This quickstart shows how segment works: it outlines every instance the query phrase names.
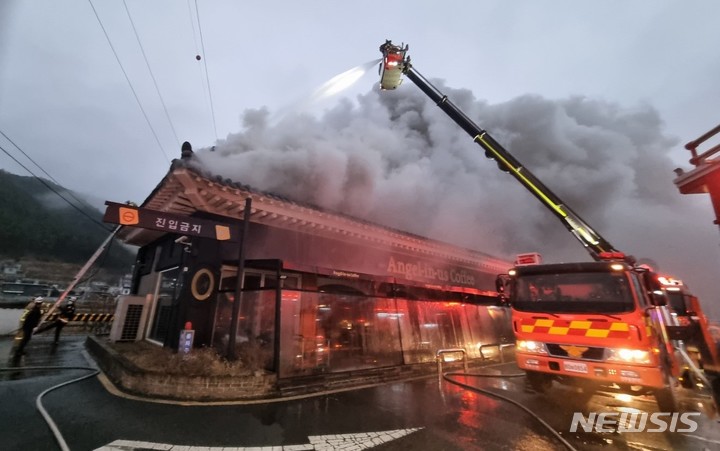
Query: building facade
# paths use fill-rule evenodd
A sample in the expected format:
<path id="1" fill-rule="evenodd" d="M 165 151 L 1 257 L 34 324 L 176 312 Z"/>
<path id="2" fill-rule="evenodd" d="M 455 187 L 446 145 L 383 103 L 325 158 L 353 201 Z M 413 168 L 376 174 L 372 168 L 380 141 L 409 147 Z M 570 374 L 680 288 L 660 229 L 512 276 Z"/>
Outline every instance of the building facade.
<path id="1" fill-rule="evenodd" d="M 194 346 L 214 347 L 220 353 L 235 352 L 250 366 L 276 372 L 279 378 L 431 362 L 439 349 L 464 349 L 469 358 L 482 358 L 479 346 L 513 341 L 508 312 L 498 305 L 494 278 L 512 265 L 507 261 L 289 200 L 206 174 L 188 152 L 182 160 L 175 160 L 169 172 L 141 207 L 145 209 L 182 215 L 189 220 L 157 224 L 154 230 L 125 226 L 119 234 L 125 242 L 140 246 L 134 272 L 132 293 L 150 299 L 144 338 L 159 345 L 177 348 L 180 332 L 188 322 L 195 331 Z M 184 235 L 194 218 L 221 222 L 242 231 L 245 202 L 250 197 L 252 207 L 242 243 Z M 244 271 L 242 290 L 238 289 L 237 274 L 242 255 Z"/>

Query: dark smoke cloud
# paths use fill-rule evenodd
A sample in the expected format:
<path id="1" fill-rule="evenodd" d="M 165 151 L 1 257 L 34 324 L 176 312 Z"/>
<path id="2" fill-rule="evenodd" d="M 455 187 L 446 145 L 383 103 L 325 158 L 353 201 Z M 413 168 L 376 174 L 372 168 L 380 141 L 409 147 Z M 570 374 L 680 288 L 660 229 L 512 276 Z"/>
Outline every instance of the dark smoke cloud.
<path id="1" fill-rule="evenodd" d="M 200 151 L 197 156 L 206 170 L 254 187 L 400 229 L 508 258 L 517 252 L 541 251 L 548 261 L 589 260 L 583 248 L 543 206 L 508 174 L 500 172 L 494 162 L 485 158 L 481 148 L 416 88 L 405 86 L 392 92 L 371 91 L 358 97 L 357 104 L 344 100 L 318 118 L 304 114 L 286 115 L 279 123 L 270 124 L 268 110 L 249 110 L 242 115 L 244 130 L 218 143 L 214 152 Z M 493 106 L 476 99 L 469 90 L 452 89 L 437 81 L 440 90 L 507 149 L 617 249 L 660 262 L 678 262 L 680 245 L 668 246 L 669 238 L 685 227 L 695 208 L 672 184 L 674 165 L 669 154 L 679 143 L 663 134 L 663 122 L 652 105 L 640 105 L 630 108 L 602 100 L 577 97 L 553 100 L 529 94 Z"/>

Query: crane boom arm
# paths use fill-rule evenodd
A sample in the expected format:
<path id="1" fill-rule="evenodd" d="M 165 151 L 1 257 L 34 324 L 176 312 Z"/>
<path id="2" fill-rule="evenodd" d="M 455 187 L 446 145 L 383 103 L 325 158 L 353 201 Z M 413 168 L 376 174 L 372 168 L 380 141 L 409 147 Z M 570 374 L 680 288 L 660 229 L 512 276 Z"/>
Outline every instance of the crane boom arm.
<path id="1" fill-rule="evenodd" d="M 381 89 L 394 89 L 400 83 L 397 71 L 402 72 L 430 98 L 478 144 L 485 150 L 486 157 L 494 159 L 502 171 L 509 173 L 549 209 L 582 244 L 595 260 L 601 260 L 600 253 L 606 258 L 615 254 L 617 258 L 626 258 L 619 252 L 613 246 L 595 231 L 578 215 L 567 206 L 548 188 L 502 146 L 483 129 L 476 124 L 413 67 L 406 55 L 407 47 L 393 45 L 389 40 L 379 48 L 384 56 L 381 68 Z"/>

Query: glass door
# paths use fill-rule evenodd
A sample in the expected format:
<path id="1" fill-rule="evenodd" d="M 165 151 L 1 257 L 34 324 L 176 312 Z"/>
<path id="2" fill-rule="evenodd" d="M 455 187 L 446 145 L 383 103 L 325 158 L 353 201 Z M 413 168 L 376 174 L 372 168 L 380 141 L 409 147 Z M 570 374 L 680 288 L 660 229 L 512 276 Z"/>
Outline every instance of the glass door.
<path id="1" fill-rule="evenodd" d="M 178 283 L 178 279 L 180 272 L 180 268 L 174 268 L 160 273 L 155 290 L 153 315 L 150 330 L 148 335 L 148 339 L 163 344 L 169 331 L 172 308 L 176 295 L 176 290 Z"/>

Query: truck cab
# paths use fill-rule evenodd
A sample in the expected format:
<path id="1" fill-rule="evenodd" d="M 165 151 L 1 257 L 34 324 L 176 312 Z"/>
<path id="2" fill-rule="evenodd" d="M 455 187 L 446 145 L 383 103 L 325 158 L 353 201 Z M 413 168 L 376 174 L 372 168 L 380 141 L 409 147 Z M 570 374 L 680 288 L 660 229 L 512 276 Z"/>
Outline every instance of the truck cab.
<path id="1" fill-rule="evenodd" d="M 669 315 L 664 294 L 657 284 L 653 273 L 621 261 L 600 261 L 595 262 L 519 265 L 509 271 L 506 294 L 512 311 L 512 325 L 516 338 L 516 357 L 518 366 L 526 371 L 529 385 L 536 391 L 545 392 L 554 381 L 579 386 L 590 393 L 600 388 L 630 394 L 654 394 L 663 409 L 675 410 L 675 401 L 671 379 L 667 376 L 674 372 L 669 341 L 662 331 Z"/>

